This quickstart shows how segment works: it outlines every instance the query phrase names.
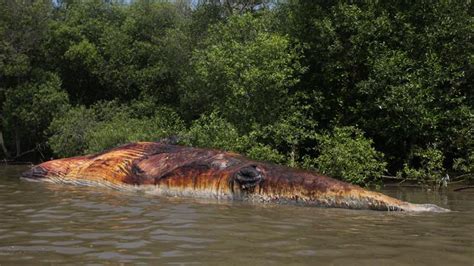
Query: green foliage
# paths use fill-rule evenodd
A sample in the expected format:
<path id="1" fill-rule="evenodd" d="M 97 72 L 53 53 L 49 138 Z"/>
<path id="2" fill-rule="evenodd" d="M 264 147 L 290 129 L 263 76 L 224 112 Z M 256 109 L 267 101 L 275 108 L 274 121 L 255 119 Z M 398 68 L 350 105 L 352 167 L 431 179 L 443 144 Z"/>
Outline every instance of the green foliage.
<path id="1" fill-rule="evenodd" d="M 175 112 L 168 108 L 159 107 L 154 110 L 151 116 L 138 118 L 134 116 L 134 111 L 132 107 L 117 104 L 117 102 L 101 102 L 89 108 L 82 106 L 72 108 L 64 115 L 59 116 L 54 119 L 48 131 L 53 133 L 49 140 L 49 144 L 55 153 L 60 156 L 69 156 L 97 152 L 123 144 L 131 142 L 144 141 L 157 141 L 162 138 L 170 136 L 177 135 L 184 130 L 184 123 Z"/>
<path id="2" fill-rule="evenodd" d="M 286 162 L 287 160 L 284 155 L 283 155 L 276 150 L 271 147 L 272 146 L 261 144 L 263 143 L 255 143 L 245 151 L 245 154 L 250 158 L 256 160 L 264 161 L 281 164 Z"/>
<path id="3" fill-rule="evenodd" d="M 291 47 L 289 39 L 285 36 L 272 31 L 271 27 L 272 19 L 271 14 L 264 13 L 259 15 L 245 14 L 231 17 L 224 23 L 220 23 L 211 28 L 203 44 L 204 49 L 198 49 L 193 53 L 192 62 L 193 69 L 186 90 L 185 100 L 189 107 L 199 112 L 218 110 L 229 122 L 234 123 L 241 132 L 248 132 L 255 123 L 266 125 L 275 120 L 281 112 L 290 86 L 294 85 L 298 80 L 297 75 L 305 69 L 298 62 L 298 49 Z M 198 106 L 194 105 L 195 102 L 200 102 Z"/>
<path id="4" fill-rule="evenodd" d="M 302 62 L 310 69 L 304 74 L 298 87 L 303 91 L 314 90 L 320 92 L 324 102 L 320 111 L 314 118 L 324 130 L 336 125 L 357 125 L 375 141 L 375 145 L 386 154 L 393 172 L 409 161 L 416 147 L 425 147 L 435 142 L 447 156 L 461 153 L 453 142 L 458 135 L 449 131 L 461 131 L 466 117 L 465 109 L 473 105 L 472 66 L 473 45 L 470 39 L 474 29 L 469 11 L 473 7 L 468 1 L 452 5 L 445 2 L 437 2 L 427 6 L 423 3 L 355 3 L 296 1 L 289 1 L 278 9 L 279 16 L 284 22 L 280 24 L 282 31 L 290 35 L 295 43 L 304 43 Z"/>
<path id="5" fill-rule="evenodd" d="M 78 65 L 75 67 L 87 69 L 92 72 L 97 70 L 100 66 L 100 62 L 103 60 L 100 56 L 99 52 L 96 46 L 92 43 L 87 40 L 83 40 L 76 44 L 71 45 L 68 50 L 64 54 L 64 58 L 70 62 Z"/>
<path id="6" fill-rule="evenodd" d="M 417 167 L 411 167 L 407 164 L 405 164 L 402 170 L 396 174 L 398 175 L 396 176 L 414 179 L 421 183 L 433 183 L 440 184 L 442 178 L 445 173 L 445 169 L 443 163 L 445 159 L 443 153 L 439 150 L 433 147 L 425 149 L 419 149 L 414 152 L 414 157 L 412 161 L 417 162 Z"/>
<path id="7" fill-rule="evenodd" d="M 446 146 L 450 147 L 449 151 L 453 154 L 453 170 L 457 171 L 463 174 L 470 174 L 474 175 L 474 111 L 469 108 L 465 107 L 463 108 L 458 108 L 449 114 L 452 119 L 449 120 L 451 126 L 446 129 L 444 136 L 448 136 L 444 140 Z"/>
<path id="8" fill-rule="evenodd" d="M 269 146 L 258 142 L 253 134 L 247 135 L 240 135 L 235 127 L 223 118 L 216 111 L 208 115 L 202 115 L 199 119 L 195 120 L 185 135 L 183 142 L 183 144 L 207 148 L 215 148 L 230 151 L 238 152 L 246 155 L 253 159 L 278 163 L 284 162 L 285 157 L 276 150 Z"/>
<path id="9" fill-rule="evenodd" d="M 453 170 L 457 171 L 474 179 L 474 114 L 471 110 L 466 108 L 460 112 L 456 112 L 456 118 L 461 119 L 460 123 L 456 123 L 457 127 L 449 128 L 450 134 L 451 146 L 456 147 L 456 152 L 457 157 L 453 161 Z"/>
<path id="10" fill-rule="evenodd" d="M 29 140 L 33 139 L 38 143 L 43 143 L 46 139 L 45 131 L 48 127 L 54 115 L 63 112 L 66 108 L 68 104 L 68 96 L 66 92 L 61 89 L 61 82 L 58 76 L 53 73 L 40 71 L 36 71 L 31 80 L 21 83 L 14 88 L 11 88 L 5 91 L 3 104 L 2 108 L 4 127 L 13 131 L 16 142 L 21 144 L 20 140 L 28 144 Z M 16 146 L 18 156 L 21 152 L 21 146 Z"/>
<path id="11" fill-rule="evenodd" d="M 184 141 L 185 144 L 199 147 L 212 148 L 216 148 L 231 151 L 237 151 L 241 150 L 242 145 L 245 140 L 241 138 L 236 128 L 230 123 L 220 116 L 218 112 L 214 112 L 209 115 L 202 115 L 199 119 L 195 120 L 186 134 Z"/>
<path id="12" fill-rule="evenodd" d="M 98 152 L 110 148 L 123 144 L 131 142 L 146 141 L 157 141 L 162 138 L 177 135 L 184 130 L 184 124 L 177 114 L 172 110 L 165 108 L 160 108 L 155 112 L 154 116 L 147 118 L 134 118 L 125 112 L 118 113 L 110 120 L 101 122 L 86 134 L 87 146 L 86 153 Z"/>
<path id="13" fill-rule="evenodd" d="M 314 161 L 315 167 L 325 174 L 353 183 L 362 185 L 370 183 L 376 182 L 386 170 L 386 164 L 383 160 L 383 154 L 376 151 L 373 147 L 373 141 L 364 137 L 361 131 L 353 127 L 336 127 L 331 134 L 321 134 L 317 136 L 319 144 L 318 147 L 320 154 Z"/>
<path id="14" fill-rule="evenodd" d="M 296 94 L 291 99 L 287 99 L 287 103 L 279 118 L 273 123 L 267 126 L 255 129 L 250 134 L 258 139 L 262 139 L 262 142 L 269 143 L 274 147 L 278 147 L 278 149 L 284 156 L 286 164 L 291 167 L 295 167 L 299 166 L 303 155 L 309 150 L 305 146 L 315 141 L 317 132 L 315 130 L 318 123 L 311 118 L 313 116 L 315 107 L 307 102 L 310 101 L 318 101 L 313 98 L 306 95 Z"/>
<path id="15" fill-rule="evenodd" d="M 33 160 L 40 159 L 21 155 L 44 145 L 46 138 L 55 155 L 68 156 L 97 151 L 131 141 L 154 140 L 171 135 L 181 135 L 185 144 L 231 150 L 255 159 L 272 161 L 294 167 L 317 167 L 332 175 L 360 184 L 374 181 L 385 168 L 376 149 L 384 153 L 389 173 L 417 179 L 425 183 L 438 182 L 440 176 L 452 171 L 467 174 L 472 171 L 474 147 L 474 104 L 473 71 L 474 55 L 472 5 L 471 1 L 426 3 L 422 2 L 332 2 L 291 0 L 279 2 L 259 1 L 199 1 L 193 4 L 181 1 L 137 0 L 133 1 L 67 0 L 52 2 L 48 0 L 30 1 L 0 1 L 0 147 L 5 157 Z M 43 159 L 51 154 L 49 150 L 42 149 Z"/>
<path id="16" fill-rule="evenodd" d="M 64 6 L 57 11 L 57 19 L 51 23 L 51 37 L 46 44 L 50 64 L 60 69 L 61 77 L 74 103 L 87 104 L 92 104 L 98 100 L 107 100 L 118 99 L 126 101 L 138 98 L 143 95 L 152 96 L 163 104 L 175 103 L 178 91 L 176 90 L 178 79 L 185 69 L 191 49 L 188 45 L 188 20 L 185 15 L 187 10 L 176 5 L 160 1 L 134 1 L 129 5 L 124 6 L 112 1 L 76 1 L 69 5 Z"/>
<path id="17" fill-rule="evenodd" d="M 68 101 L 68 96 L 61 88 L 61 83 L 59 77 L 53 73 L 39 71 L 38 73 L 35 73 L 36 78 L 21 84 L 18 87 L 5 91 L 5 100 L 3 103 L 3 111 L 7 123 L 23 129 L 29 128 L 30 132 L 42 133 L 42 129 L 49 124 L 53 115 L 63 110 Z"/>
<path id="18" fill-rule="evenodd" d="M 470 174 L 472 180 L 473 177 L 474 179 L 474 152 L 471 152 L 466 159 L 462 158 L 458 158 L 454 160 L 454 164 L 453 169 L 462 173 L 469 174 Z"/>
<path id="19" fill-rule="evenodd" d="M 29 2 L 27 1 L 14 0 L 10 1 L 0 1 L 0 99 L 2 126 L 0 130 L 2 149 L 7 158 L 14 154 L 7 150 L 14 150 L 16 155 L 14 158 L 20 158 L 26 150 L 30 152 L 36 150 L 44 144 L 45 138 L 43 131 L 49 124 L 53 113 L 59 111 L 59 106 L 66 102 L 68 97 L 61 89 L 61 81 L 53 72 L 41 68 L 42 58 L 42 45 L 48 34 L 48 23 L 51 17 L 52 3 L 46 0 Z"/>
<path id="20" fill-rule="evenodd" d="M 85 154 L 89 148 L 90 142 L 89 138 L 90 132 L 95 131 L 98 126 L 114 119 L 115 117 L 127 115 L 130 111 L 126 106 L 120 106 L 116 101 L 110 101 L 108 102 L 99 102 L 89 108 L 82 106 L 73 107 L 65 112 L 57 113 L 52 121 L 48 131 L 50 135 L 48 142 L 51 148 L 56 155 L 63 157 L 75 156 Z"/>
<path id="21" fill-rule="evenodd" d="M 23 77 L 29 75 L 32 68 L 32 63 L 39 55 L 42 41 L 46 38 L 47 26 L 51 13 L 51 1 L 44 0 L 34 1 L 28 4 L 21 0 L 11 0 L 7 1 L 0 1 L 0 76 L 9 77 Z"/>
<path id="22" fill-rule="evenodd" d="M 67 112 L 58 114 L 56 116 L 52 121 L 48 131 L 53 133 L 48 139 L 48 143 L 54 153 L 60 157 L 70 157 L 84 154 L 84 153 L 87 148 L 87 143 L 86 134 L 96 126 L 97 122 L 95 119 L 95 112 L 91 109 L 87 109 L 83 106 L 70 108 Z"/>

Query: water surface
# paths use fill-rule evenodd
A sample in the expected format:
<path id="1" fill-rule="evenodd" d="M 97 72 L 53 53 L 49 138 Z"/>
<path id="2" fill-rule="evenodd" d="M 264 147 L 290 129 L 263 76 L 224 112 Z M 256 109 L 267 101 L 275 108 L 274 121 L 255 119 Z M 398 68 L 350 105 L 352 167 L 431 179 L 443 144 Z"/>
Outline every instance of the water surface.
<path id="1" fill-rule="evenodd" d="M 474 265 L 474 189 L 455 192 L 450 189 L 438 192 L 409 188 L 388 188 L 381 191 L 386 194 L 416 203 L 433 203 L 454 211 L 449 213 L 404 213 L 365 211 L 274 205 L 254 205 L 238 202 L 222 202 L 160 197 L 98 188 L 69 186 L 22 181 L 17 178 L 26 167 L 0 167 L 0 264 L 73 263 L 89 264 L 130 263 L 188 265 L 192 264 L 215 265 L 233 264 L 264 265 L 311 265 L 320 264 L 343 265 Z"/>

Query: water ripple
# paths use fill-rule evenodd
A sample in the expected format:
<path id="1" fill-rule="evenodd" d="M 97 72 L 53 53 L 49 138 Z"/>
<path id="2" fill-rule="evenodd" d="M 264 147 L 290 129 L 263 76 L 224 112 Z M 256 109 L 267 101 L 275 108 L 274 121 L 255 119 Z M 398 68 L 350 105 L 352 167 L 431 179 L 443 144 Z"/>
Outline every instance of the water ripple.
<path id="1" fill-rule="evenodd" d="M 235 202 L 216 202 L 188 199 L 166 198 L 94 188 L 23 182 L 13 178 L 0 179 L 0 264 L 154 264 L 210 264 L 214 265 L 233 264 L 267 265 L 274 264 L 337 264 L 404 265 L 423 264 L 452 265 L 471 265 L 474 260 L 474 193 L 458 193 L 448 192 L 439 197 L 432 192 L 412 190 L 386 190 L 389 194 L 419 203 L 428 202 L 444 205 L 459 211 L 445 214 L 411 214 L 312 208 L 293 206 L 257 205 Z"/>

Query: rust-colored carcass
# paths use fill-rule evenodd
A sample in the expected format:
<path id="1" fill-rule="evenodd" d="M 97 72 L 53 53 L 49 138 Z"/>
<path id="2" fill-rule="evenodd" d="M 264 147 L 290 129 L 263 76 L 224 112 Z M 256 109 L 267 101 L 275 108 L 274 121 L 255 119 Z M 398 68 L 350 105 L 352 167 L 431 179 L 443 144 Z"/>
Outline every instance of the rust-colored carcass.
<path id="1" fill-rule="evenodd" d="M 255 202 L 284 203 L 313 206 L 394 211 L 449 211 L 443 208 L 430 204 L 412 204 L 375 192 L 312 172 L 293 169 L 263 162 L 253 161 L 238 154 L 209 149 L 204 149 L 174 145 L 158 142 L 140 142 L 129 144 L 97 154 L 48 161 L 33 167 L 22 175 L 23 178 L 50 182 L 112 187 L 118 189 L 141 189 L 161 195 L 237 200 L 245 200 Z"/>

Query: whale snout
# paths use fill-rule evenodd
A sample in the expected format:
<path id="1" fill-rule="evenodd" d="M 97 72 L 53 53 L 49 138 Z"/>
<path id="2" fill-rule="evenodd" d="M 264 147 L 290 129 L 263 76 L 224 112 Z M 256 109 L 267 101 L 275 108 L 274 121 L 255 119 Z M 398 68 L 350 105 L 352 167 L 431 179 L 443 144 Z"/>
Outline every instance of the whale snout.
<path id="1" fill-rule="evenodd" d="M 48 172 L 47 170 L 40 166 L 35 166 L 28 170 L 22 173 L 21 177 L 23 178 L 34 179 L 40 178 L 44 178 L 47 176 Z"/>

